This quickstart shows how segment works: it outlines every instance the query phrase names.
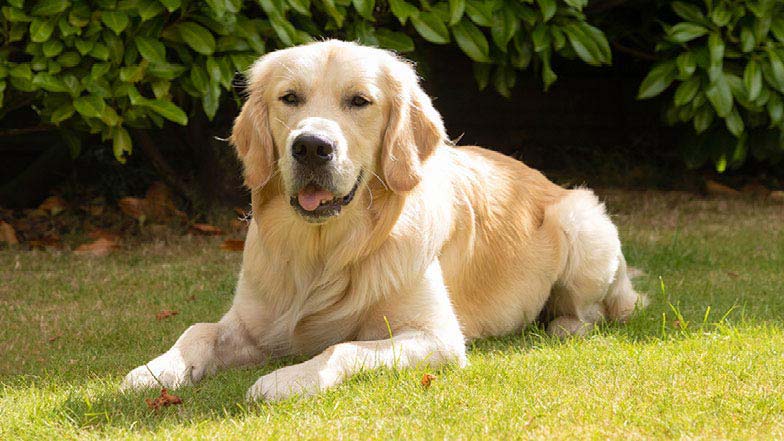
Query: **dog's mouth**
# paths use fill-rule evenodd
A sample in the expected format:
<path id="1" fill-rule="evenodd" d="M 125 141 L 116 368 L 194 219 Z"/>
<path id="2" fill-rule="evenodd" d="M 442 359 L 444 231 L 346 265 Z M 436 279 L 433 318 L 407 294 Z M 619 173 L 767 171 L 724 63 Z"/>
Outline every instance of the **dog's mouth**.
<path id="1" fill-rule="evenodd" d="M 293 207 L 302 215 L 312 220 L 318 220 L 334 216 L 340 213 L 343 206 L 348 205 L 354 198 L 362 178 L 362 173 L 361 171 L 354 185 L 350 191 L 345 196 L 337 196 L 332 192 L 319 185 L 314 182 L 309 183 L 299 190 L 297 194 L 291 197 L 290 202 Z"/>

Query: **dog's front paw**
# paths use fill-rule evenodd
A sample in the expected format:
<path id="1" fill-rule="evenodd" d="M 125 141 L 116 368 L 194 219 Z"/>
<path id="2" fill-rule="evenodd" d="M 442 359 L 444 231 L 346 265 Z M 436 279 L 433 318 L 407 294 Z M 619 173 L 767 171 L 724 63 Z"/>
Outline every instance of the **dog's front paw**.
<path id="1" fill-rule="evenodd" d="M 282 368 L 261 377 L 248 391 L 246 397 L 248 401 L 263 400 L 271 402 L 285 399 L 295 396 L 308 396 L 313 395 L 334 385 L 338 378 L 328 370 L 319 371 L 305 363 Z"/>
<path id="2" fill-rule="evenodd" d="M 163 387 L 175 389 L 181 386 L 191 384 L 191 369 L 184 361 L 181 357 L 174 354 L 166 353 L 146 364 L 138 367 L 134 369 L 126 375 L 120 386 L 121 391 L 137 390 Z"/>

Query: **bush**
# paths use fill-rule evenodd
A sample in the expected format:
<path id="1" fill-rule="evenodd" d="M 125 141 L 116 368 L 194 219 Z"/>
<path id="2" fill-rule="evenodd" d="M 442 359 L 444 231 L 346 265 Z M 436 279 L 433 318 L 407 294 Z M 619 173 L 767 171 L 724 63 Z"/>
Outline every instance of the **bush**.
<path id="1" fill-rule="evenodd" d="M 236 71 L 244 71 L 254 59 L 269 50 L 299 44 L 329 35 L 404 52 L 415 51 L 415 41 L 457 45 L 474 63 L 474 74 L 480 89 L 492 84 L 501 95 L 509 96 L 519 70 L 534 69 L 540 76 L 545 90 L 558 78 L 552 67 L 553 56 L 574 58 L 595 66 L 611 63 L 611 48 L 603 32 L 589 23 L 582 11 L 588 0 L 421 0 L 416 4 L 401 0 L 209 0 L 202 2 L 183 0 L 44 0 L 38 1 L 8 0 L 0 18 L 0 118 L 18 106 L 32 103 L 43 123 L 58 126 L 76 155 L 84 134 L 99 134 L 103 140 L 112 142 L 115 157 L 122 163 L 132 150 L 131 129 L 162 128 L 166 120 L 183 125 L 198 112 L 212 120 L 223 100 L 241 100 L 231 85 Z M 666 59 L 655 66 L 640 86 L 640 99 L 656 96 L 677 82 L 677 88 L 667 114 L 668 122 L 691 121 L 702 138 L 692 143 L 688 162 L 697 165 L 712 157 L 719 170 L 742 163 L 749 147 L 758 158 L 773 160 L 781 156 L 782 96 L 784 90 L 783 9 L 776 0 L 706 2 L 706 6 L 675 1 L 671 6 L 684 22 L 665 27 L 657 47 Z M 736 141 L 728 145 L 719 126 L 721 118 Z"/>
<path id="2" fill-rule="evenodd" d="M 655 65 L 639 87 L 639 98 L 651 98 L 670 88 L 674 90 L 664 118 L 669 123 L 690 122 L 698 137 L 684 144 L 684 153 L 688 164 L 696 168 L 711 159 L 719 172 L 743 164 L 749 151 L 759 160 L 777 163 L 784 155 L 784 46 L 784 3 L 775 0 L 707 1 L 699 5 L 675 1 L 671 5 L 681 22 L 664 25 L 664 35 L 657 47 L 666 59 Z"/>

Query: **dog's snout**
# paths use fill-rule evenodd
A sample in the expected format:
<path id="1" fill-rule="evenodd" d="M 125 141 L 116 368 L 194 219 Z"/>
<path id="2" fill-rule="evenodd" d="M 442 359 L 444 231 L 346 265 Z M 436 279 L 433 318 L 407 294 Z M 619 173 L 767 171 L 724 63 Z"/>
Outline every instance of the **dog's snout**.
<path id="1" fill-rule="evenodd" d="M 292 147 L 292 155 L 296 161 L 303 165 L 312 166 L 320 166 L 334 159 L 335 155 L 335 149 L 333 141 L 317 135 L 309 134 L 304 134 L 297 137 L 294 141 Z"/>

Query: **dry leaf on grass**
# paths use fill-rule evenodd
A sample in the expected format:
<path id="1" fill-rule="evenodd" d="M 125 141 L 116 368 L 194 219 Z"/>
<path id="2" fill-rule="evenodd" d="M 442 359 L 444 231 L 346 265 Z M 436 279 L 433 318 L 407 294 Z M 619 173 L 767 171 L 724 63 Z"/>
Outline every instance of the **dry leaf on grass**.
<path id="1" fill-rule="evenodd" d="M 53 216 L 57 215 L 66 209 L 67 205 L 65 201 L 61 198 L 57 196 L 51 196 L 46 199 L 39 205 L 38 209 L 43 211 Z"/>
<path id="2" fill-rule="evenodd" d="M 126 197 L 118 200 L 117 202 L 122 212 L 140 221 L 140 222 L 147 218 L 147 201 L 144 199 L 132 197 Z"/>
<path id="3" fill-rule="evenodd" d="M 177 396 L 169 394 L 167 388 L 162 388 L 160 396 L 159 396 L 154 399 L 146 398 L 145 401 L 150 409 L 157 410 L 162 407 L 173 405 L 182 404 L 182 399 Z"/>
<path id="4" fill-rule="evenodd" d="M 778 191 L 771 191 L 769 195 L 769 199 L 776 202 L 780 202 L 784 203 L 784 191 L 776 190 Z"/>
<path id="5" fill-rule="evenodd" d="M 49 338 L 48 341 L 51 342 L 49 343 L 54 342 L 64 335 L 61 333 L 59 334 L 58 334 Z"/>
<path id="6" fill-rule="evenodd" d="M 432 382 L 438 377 L 428 373 L 425 373 L 421 379 L 421 383 L 422 387 L 426 388 L 426 389 L 430 387 Z"/>
<path id="7" fill-rule="evenodd" d="M 88 232 L 88 237 L 95 239 L 101 239 L 101 238 L 105 239 L 119 243 L 121 239 L 121 237 L 119 234 L 106 230 L 98 228 L 99 229 L 92 230 L 89 234 Z"/>
<path id="8" fill-rule="evenodd" d="M 223 231 L 218 227 L 212 225 L 200 223 L 197 223 L 190 226 L 188 230 L 189 234 L 195 235 L 212 236 L 222 235 Z"/>
<path id="9" fill-rule="evenodd" d="M 244 240 L 227 239 L 220 245 L 220 249 L 228 251 L 240 252 L 244 250 Z"/>
<path id="10" fill-rule="evenodd" d="M 196 300 L 196 296 L 194 295 L 192 295 L 185 299 L 188 300 L 186 301 L 192 302 Z"/>
<path id="11" fill-rule="evenodd" d="M 98 257 L 102 257 L 106 256 L 115 250 L 119 248 L 119 244 L 117 240 L 113 240 L 101 237 L 90 243 L 81 245 L 74 250 L 74 254 L 81 255 Z"/>
<path id="12" fill-rule="evenodd" d="M 178 314 L 179 312 L 175 310 L 171 310 L 165 309 L 156 314 L 156 319 L 158 320 L 162 320 L 173 316 Z"/>
<path id="13" fill-rule="evenodd" d="M 740 195 L 740 192 L 732 188 L 712 180 L 708 179 L 705 182 L 705 187 L 706 191 L 709 195 L 718 196 L 736 196 Z"/>
<path id="14" fill-rule="evenodd" d="M 4 221 L 0 221 L 0 241 L 8 243 L 10 245 L 15 245 L 19 243 L 13 226 L 8 223 Z"/>

